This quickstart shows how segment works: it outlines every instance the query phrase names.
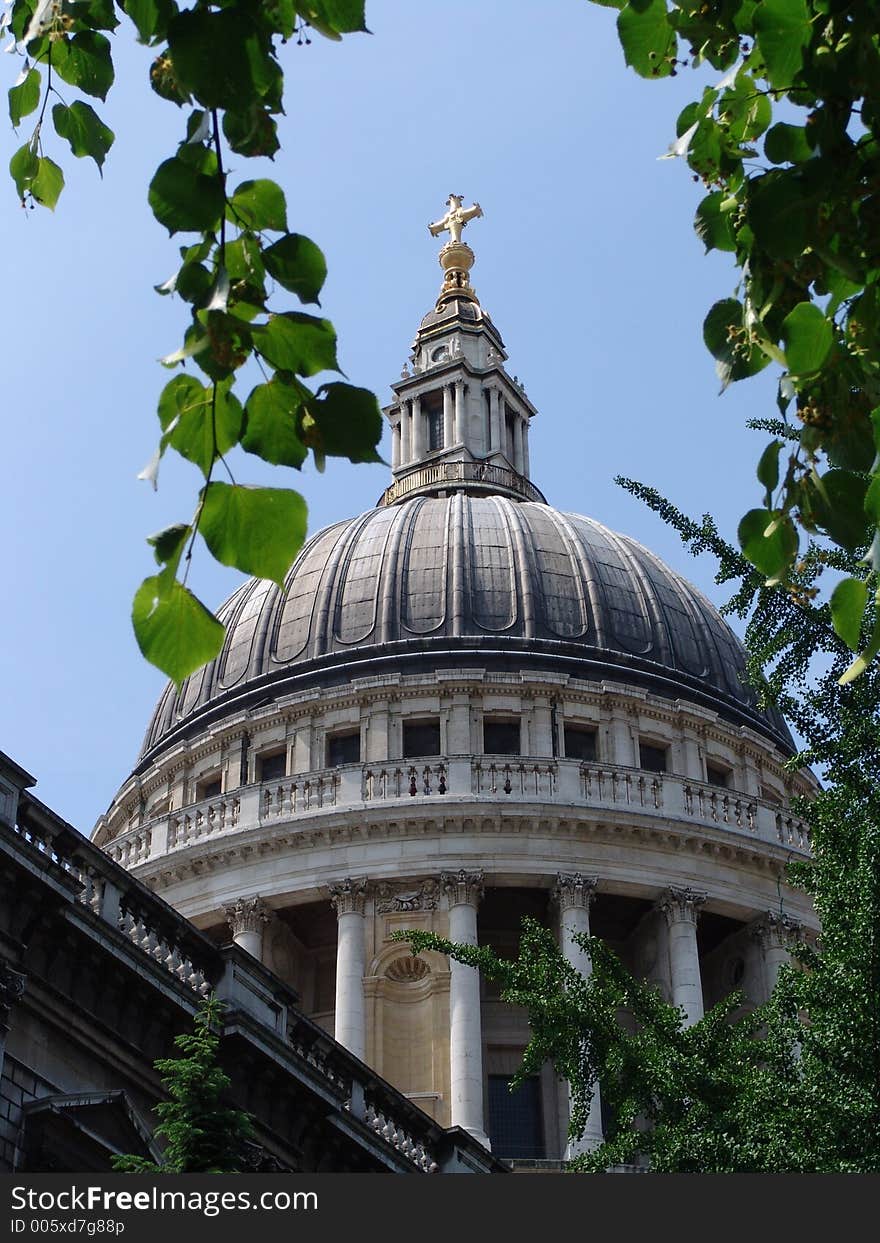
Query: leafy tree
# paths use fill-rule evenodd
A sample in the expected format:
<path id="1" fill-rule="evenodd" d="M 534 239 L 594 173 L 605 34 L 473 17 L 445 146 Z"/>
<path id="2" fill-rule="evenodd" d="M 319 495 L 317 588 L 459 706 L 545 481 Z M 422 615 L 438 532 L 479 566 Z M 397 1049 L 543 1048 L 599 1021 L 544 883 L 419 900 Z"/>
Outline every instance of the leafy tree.
<path id="1" fill-rule="evenodd" d="M 218 1030 L 224 1006 L 213 994 L 202 1002 L 194 1018 L 193 1032 L 178 1035 L 173 1042 L 183 1056 L 156 1060 L 155 1064 L 170 1099 L 160 1102 L 154 1109 L 160 1120 L 155 1132 L 167 1141 L 161 1165 L 131 1154 L 113 1158 L 113 1170 L 124 1173 L 233 1173 L 241 1169 L 243 1144 L 253 1138 L 253 1126 L 248 1114 L 223 1103 L 230 1080 L 217 1061 L 219 1042 Z"/>
<path id="2" fill-rule="evenodd" d="M 489 948 L 458 945 L 424 932 L 403 933 L 415 952 L 434 949 L 476 967 L 501 983 L 503 998 L 528 1009 L 532 1035 L 515 1085 L 550 1061 L 573 1088 L 572 1135 L 581 1136 L 596 1083 L 612 1116 L 604 1144 L 571 1163 L 575 1171 L 598 1172 L 646 1153 L 653 1170 L 660 1172 L 847 1172 L 880 1170 L 880 796 L 876 780 L 880 765 L 880 669 L 875 661 L 857 681 L 839 684 L 850 653 L 833 628 L 830 604 L 817 601 L 816 579 L 827 566 L 873 584 L 872 574 L 850 553 L 811 546 L 793 573 L 791 591 L 770 587 L 739 551 L 721 539 L 710 517 L 693 523 L 651 489 L 622 481 L 678 530 L 694 552 L 711 551 L 719 561 L 718 581 L 739 584 L 728 608 L 749 618 L 747 636 L 753 673 L 760 676 L 763 697 L 779 701 L 806 739 L 806 751 L 795 761 L 821 763 L 829 785 L 797 809 L 811 827 L 812 859 L 789 866 L 789 880 L 810 893 L 822 925 L 821 951 L 802 943 L 790 946 L 798 967 L 783 967 L 770 1001 L 745 1014 L 741 994 L 732 995 L 687 1029 L 682 1012 L 664 1002 L 649 984 L 633 978 L 601 940 L 575 937 L 591 957 L 592 973 L 586 980 L 565 961 L 550 931 L 527 920 L 516 960 L 500 960 Z M 815 675 L 817 654 L 825 666 Z"/>
<path id="3" fill-rule="evenodd" d="M 680 113 L 669 155 L 683 157 L 708 192 L 696 208 L 695 229 L 708 250 L 730 251 L 741 274 L 736 294 L 716 302 L 705 317 L 704 337 L 724 386 L 757 374 L 773 361 L 782 367 L 777 399 L 786 434 L 771 441 L 757 464 L 764 502 L 744 515 L 737 535 L 745 556 L 769 581 L 795 584 L 799 550 L 818 531 L 848 553 L 865 554 L 871 569 L 880 570 L 880 52 L 880 6 L 875 1 L 853 4 L 846 0 L 628 0 L 594 0 L 620 10 L 616 25 L 626 61 L 641 77 L 660 80 L 686 67 L 715 70 L 699 96 Z M 878 586 L 853 573 L 831 595 L 831 622 L 851 649 L 862 652 L 840 675 L 851 680 L 880 652 L 880 623 L 873 610 Z M 870 610 L 876 621 L 865 636 L 858 620 Z"/>
<path id="4" fill-rule="evenodd" d="M 336 41 L 349 32 L 364 31 L 364 0 L 198 0 L 188 8 L 170 0 L 17 0 L 3 14 L 22 68 L 9 93 L 9 113 L 14 128 L 36 114 L 31 132 L 8 165 L 18 196 L 24 206 L 54 209 L 65 186 L 63 170 L 48 152 L 48 106 L 58 146 L 102 168 L 115 137 L 88 100 L 104 100 L 115 81 L 110 36 L 125 17 L 139 42 L 158 49 L 149 73 L 153 91 L 186 114 L 182 141 L 154 172 L 147 191 L 153 214 L 170 235 L 184 235 L 177 272 L 156 291 L 184 299 L 193 313 L 180 348 L 161 361 L 171 370 L 190 362 L 202 375 L 181 371 L 165 385 L 158 400 L 159 445 L 143 476 L 155 485 L 161 458 L 170 449 L 194 464 L 204 477 L 192 517 L 149 538 L 158 570 L 146 578 L 134 597 L 132 616 L 135 634 L 143 654 L 177 682 L 219 652 L 225 628 L 185 585 L 197 534 L 219 562 L 280 583 L 306 535 L 306 505 L 300 494 L 287 488 L 250 487 L 235 479 L 226 457 L 236 445 L 274 465 L 300 468 L 310 452 L 320 470 L 327 455 L 374 462 L 383 422 L 375 396 L 363 389 L 336 380 L 313 390 L 304 381 L 325 371 L 338 371 L 336 334 L 329 320 L 289 307 L 291 294 L 298 304 L 317 305 L 326 274 L 325 259 L 315 242 L 289 229 L 285 193 L 275 181 L 257 176 L 230 185 L 226 169 L 229 151 L 239 158 L 273 157 L 279 148 L 276 118 L 283 110 L 282 46 L 295 35 L 302 44 L 311 28 Z M 259 365 L 263 378 L 245 398 L 236 387 L 249 360 Z"/>

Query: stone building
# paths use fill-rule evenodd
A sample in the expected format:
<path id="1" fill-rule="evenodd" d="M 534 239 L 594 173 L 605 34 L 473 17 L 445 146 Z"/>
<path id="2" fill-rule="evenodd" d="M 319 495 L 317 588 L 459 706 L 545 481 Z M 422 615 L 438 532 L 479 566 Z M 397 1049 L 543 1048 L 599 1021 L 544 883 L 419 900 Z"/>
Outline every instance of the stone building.
<path id="1" fill-rule="evenodd" d="M 443 1125 L 458 1124 L 505 1159 L 553 1163 L 566 1155 L 567 1096 L 549 1070 L 513 1097 L 506 1088 L 528 1037 L 525 1016 L 506 1005 L 470 970 L 431 953 L 415 960 L 390 938 L 395 929 L 420 928 L 513 951 L 523 914 L 557 926 L 564 951 L 584 970 L 590 969 L 568 934 L 590 928 L 693 1020 L 736 985 L 760 1001 L 772 985 L 792 922 L 815 923 L 807 902 L 781 881 L 786 861 L 809 850 L 805 828 L 789 811 L 791 795 L 811 791 L 812 778 L 785 772 L 793 741 L 780 715 L 759 711 L 746 685 L 741 645 L 709 601 L 641 545 L 587 517 L 552 509 L 530 477 L 529 444 L 536 409 L 510 370 L 502 337 L 469 282 L 474 253 L 460 240 L 462 223 L 479 212 L 454 199 L 434 231 L 449 227 L 440 297 L 423 319 L 386 413 L 392 429 L 392 480 L 374 509 L 318 532 L 301 551 L 282 589 L 263 580 L 246 582 L 222 608 L 226 640 L 217 660 L 159 698 L 137 765 L 96 827 L 94 840 L 216 942 L 229 935 L 299 991 L 308 1014 Z M 583 1143 L 595 1142 L 602 1125 L 597 1103 Z"/>

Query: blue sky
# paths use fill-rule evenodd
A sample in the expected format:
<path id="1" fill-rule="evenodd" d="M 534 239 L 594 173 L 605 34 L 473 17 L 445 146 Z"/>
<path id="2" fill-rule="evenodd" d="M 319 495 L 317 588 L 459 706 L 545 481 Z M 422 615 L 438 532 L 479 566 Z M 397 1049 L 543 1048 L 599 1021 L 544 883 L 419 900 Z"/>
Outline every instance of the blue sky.
<path id="1" fill-rule="evenodd" d="M 652 483 L 689 514 L 711 511 L 730 537 L 741 514 L 761 500 L 753 469 L 766 438 L 743 429 L 746 417 L 772 413 L 775 381 L 769 372 L 719 397 L 713 362 L 701 342 L 701 321 L 712 302 L 733 292 L 737 276 L 729 256 L 704 254 L 690 223 L 702 192 L 681 161 L 657 160 L 675 136 L 676 114 L 701 88 L 690 70 L 659 83 L 642 82 L 624 67 L 612 11 L 578 0 L 556 0 L 539 7 L 521 0 L 367 0 L 368 35 L 283 49 L 288 90 L 275 168 L 232 158 L 232 180 L 271 174 L 286 188 L 290 225 L 322 246 L 330 269 L 321 306 L 338 330 L 340 363 L 351 381 L 374 389 L 383 403 L 439 286 L 438 244 L 426 230 L 452 191 L 480 201 L 486 215 L 467 229 L 477 260 L 472 281 L 506 341 L 510 362 L 540 412 L 531 429 L 532 476 L 553 505 L 597 518 L 645 543 L 720 603 L 710 560 L 693 561 L 658 519 L 612 483 L 618 473 Z M 20 210 L 11 181 L 5 189 L 5 377 L 0 528 L 4 532 L 0 658 L 0 746 L 39 778 L 38 795 L 86 832 L 136 760 L 146 722 L 165 680 L 139 657 L 129 621 L 131 596 L 153 563 L 144 537 L 192 514 L 200 476 L 187 462 L 165 459 L 156 493 L 136 478 L 157 442 L 156 398 L 169 377 L 156 360 L 177 347 L 187 318 L 184 305 L 152 291 L 176 268 L 177 247 L 148 211 L 145 192 L 153 170 L 182 136 L 186 116 L 151 93 L 146 77 L 151 55 L 123 25 L 114 38 L 118 80 L 101 113 L 117 134 L 101 181 L 92 162 L 75 160 L 50 130 L 44 149 L 64 167 L 67 184 L 55 212 Z M 298 487 L 310 505 L 310 530 L 371 507 L 387 483 L 387 469 L 330 461 L 325 475 L 272 470 L 241 454 L 237 479 Z M 235 588 L 241 576 L 214 563 L 202 545 L 189 584 L 213 607 Z M 5 123 L 3 162 L 30 135 L 27 118 L 17 136 Z M 20 68 L 11 55 L 0 60 L 11 86 Z"/>

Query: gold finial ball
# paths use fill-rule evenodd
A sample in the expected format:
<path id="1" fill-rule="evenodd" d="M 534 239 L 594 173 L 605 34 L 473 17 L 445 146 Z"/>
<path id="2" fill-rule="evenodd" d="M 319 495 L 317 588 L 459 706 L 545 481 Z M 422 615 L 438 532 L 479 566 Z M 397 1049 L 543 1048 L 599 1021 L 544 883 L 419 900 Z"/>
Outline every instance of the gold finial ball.
<path id="1" fill-rule="evenodd" d="M 465 243 L 452 241 L 443 246 L 439 254 L 439 263 L 445 272 L 456 271 L 469 272 L 475 261 L 474 251 Z"/>

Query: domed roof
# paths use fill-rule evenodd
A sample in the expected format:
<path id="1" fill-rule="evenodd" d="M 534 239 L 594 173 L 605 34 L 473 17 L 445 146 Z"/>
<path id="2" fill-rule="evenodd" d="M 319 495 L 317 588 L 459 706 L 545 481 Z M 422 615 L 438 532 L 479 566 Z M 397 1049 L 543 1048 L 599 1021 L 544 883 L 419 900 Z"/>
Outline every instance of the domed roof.
<path id="1" fill-rule="evenodd" d="M 308 685 L 419 667 L 462 666 L 464 653 L 491 662 L 492 667 L 549 668 L 577 677 L 633 683 L 670 698 L 682 698 L 710 706 L 737 723 L 750 725 L 788 749 L 792 741 L 781 715 L 759 713 L 743 680 L 745 658 L 738 640 L 707 599 L 642 546 L 588 518 L 541 504 L 458 492 L 444 497 L 416 496 L 325 528 L 306 544 L 288 574 L 283 590 L 264 580 L 247 581 L 218 611 L 228 630 L 220 656 L 185 681 L 179 691 L 170 684 L 160 698 L 146 735 L 142 757 L 230 712 Z"/>

